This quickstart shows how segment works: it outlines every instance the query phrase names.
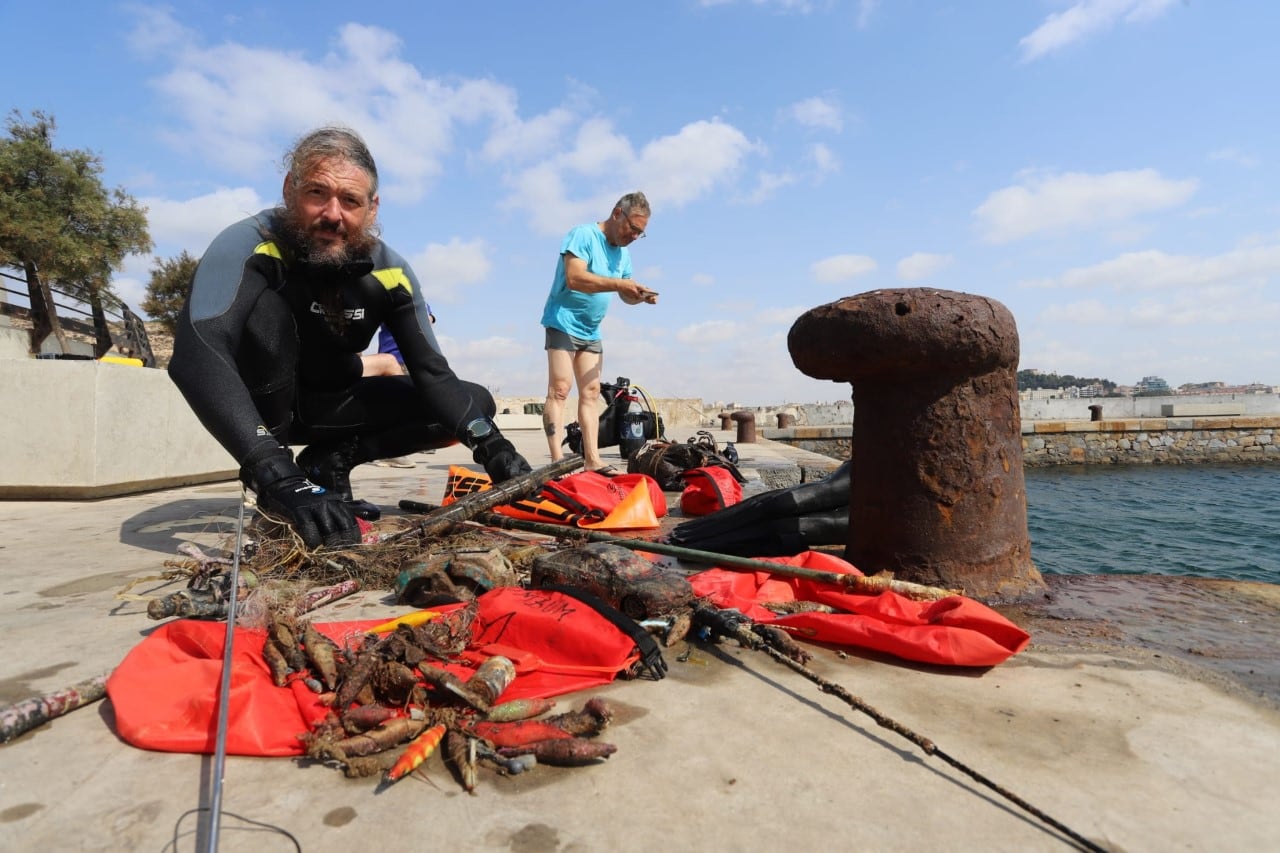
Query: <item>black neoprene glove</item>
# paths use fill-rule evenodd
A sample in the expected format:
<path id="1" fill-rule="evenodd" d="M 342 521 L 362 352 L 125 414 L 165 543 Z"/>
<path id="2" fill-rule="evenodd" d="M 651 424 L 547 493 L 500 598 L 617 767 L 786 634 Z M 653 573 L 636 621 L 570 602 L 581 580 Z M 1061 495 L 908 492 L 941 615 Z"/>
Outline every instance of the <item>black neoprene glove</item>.
<path id="1" fill-rule="evenodd" d="M 516 450 L 509 440 L 495 432 L 493 435 L 482 440 L 473 449 L 473 457 L 476 462 L 482 465 L 494 483 L 500 483 L 531 472 L 531 466 Z"/>
<path id="2" fill-rule="evenodd" d="M 360 541 L 360 531 L 351 507 L 340 496 L 309 481 L 290 457 L 287 451 L 269 456 L 246 469 L 260 509 L 282 518 L 292 525 L 309 549 L 323 545 L 331 547 L 356 544 Z"/>

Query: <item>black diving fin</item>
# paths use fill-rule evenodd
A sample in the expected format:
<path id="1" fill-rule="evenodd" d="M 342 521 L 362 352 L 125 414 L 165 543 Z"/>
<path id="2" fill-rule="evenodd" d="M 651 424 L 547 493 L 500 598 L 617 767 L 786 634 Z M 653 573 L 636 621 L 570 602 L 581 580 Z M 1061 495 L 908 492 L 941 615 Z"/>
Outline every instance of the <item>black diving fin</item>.
<path id="1" fill-rule="evenodd" d="M 774 556 L 798 553 L 813 545 L 841 544 L 847 541 L 849 496 L 852 463 L 847 461 L 839 466 L 825 479 L 759 494 L 728 508 L 684 522 L 672 529 L 666 540 L 672 544 L 723 553 Z"/>
<path id="2" fill-rule="evenodd" d="M 704 551 L 749 557 L 790 556 L 821 546 L 846 545 L 848 537 L 848 506 L 831 510 L 758 522 L 734 529 L 700 535 L 679 534 L 677 527 L 667 539 L 670 544 Z"/>

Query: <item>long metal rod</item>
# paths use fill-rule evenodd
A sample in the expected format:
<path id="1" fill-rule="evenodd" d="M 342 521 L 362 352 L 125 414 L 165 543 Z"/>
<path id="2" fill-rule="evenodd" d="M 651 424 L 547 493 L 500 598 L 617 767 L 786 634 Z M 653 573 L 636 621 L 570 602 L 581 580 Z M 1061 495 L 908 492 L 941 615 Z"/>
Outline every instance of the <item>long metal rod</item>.
<path id="1" fill-rule="evenodd" d="M 213 853 L 218 849 L 227 743 L 229 708 L 229 696 L 232 677 L 234 634 L 237 610 L 239 572 L 243 543 L 245 495 L 242 487 L 239 503 L 236 534 L 230 581 L 230 587 L 218 706 L 218 718 L 210 803 L 207 812 L 202 813 L 207 850 Z"/>
<path id="2" fill-rule="evenodd" d="M 875 594 L 888 590 L 912 599 L 930 601 L 961 594 L 960 590 L 947 589 L 891 579 L 809 569 L 758 559 L 698 550 L 645 539 L 627 539 L 599 531 L 518 519 L 490 512 L 477 512 L 469 519 L 488 526 L 534 533 L 553 537 L 614 544 L 627 549 L 667 555 L 692 562 L 736 570 L 763 571 L 779 576 L 830 583 L 851 592 Z M 399 502 L 400 509 L 418 513 L 435 511 L 434 505 L 406 499 Z"/>
<path id="3" fill-rule="evenodd" d="M 1066 835 L 1091 853 L 1106 853 L 1105 849 L 992 780 L 941 750 L 934 742 L 884 714 L 844 688 L 824 678 L 770 645 L 751 630 L 749 621 L 740 614 L 702 604 L 695 607 L 695 619 L 724 635 L 733 637 L 745 648 L 762 652 L 817 685 L 825 693 L 837 697 L 853 708 L 871 717 L 877 724 L 898 734 L 922 749 L 928 755 L 935 756 L 1053 828 Z"/>

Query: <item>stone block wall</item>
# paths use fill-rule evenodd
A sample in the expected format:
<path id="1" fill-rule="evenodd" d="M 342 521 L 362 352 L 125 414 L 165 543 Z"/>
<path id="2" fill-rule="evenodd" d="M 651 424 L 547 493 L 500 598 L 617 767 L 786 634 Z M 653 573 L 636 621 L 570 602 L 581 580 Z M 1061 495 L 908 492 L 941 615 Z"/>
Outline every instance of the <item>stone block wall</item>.
<path id="1" fill-rule="evenodd" d="M 1071 464 L 1179 464 L 1280 462 L 1280 445 L 1276 441 L 1280 417 L 1173 417 L 1095 421 L 1043 421 L 1022 424 L 1024 466 L 1040 466 Z"/>
<path id="2" fill-rule="evenodd" d="M 1261 417 L 1221 417 L 1147 418 L 1097 421 L 1038 421 L 1022 423 L 1023 466 L 1110 464 L 1280 463 L 1280 416 Z M 762 437 L 842 460 L 851 458 L 851 426 L 827 426 L 761 430 Z"/>

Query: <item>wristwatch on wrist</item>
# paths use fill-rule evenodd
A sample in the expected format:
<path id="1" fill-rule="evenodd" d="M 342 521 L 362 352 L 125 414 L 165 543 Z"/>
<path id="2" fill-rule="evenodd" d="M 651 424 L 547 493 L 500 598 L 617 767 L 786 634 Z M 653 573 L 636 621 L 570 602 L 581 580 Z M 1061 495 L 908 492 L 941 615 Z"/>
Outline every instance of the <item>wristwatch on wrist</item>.
<path id="1" fill-rule="evenodd" d="M 468 439 L 469 445 L 474 448 L 482 441 L 492 436 L 495 432 L 495 427 L 493 423 L 486 418 L 477 418 L 466 425 L 465 429 Z"/>

